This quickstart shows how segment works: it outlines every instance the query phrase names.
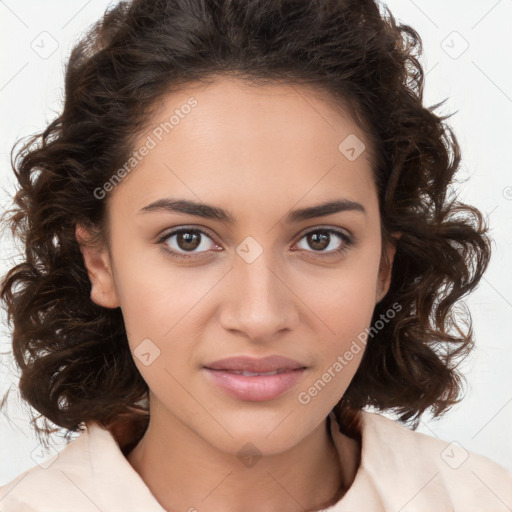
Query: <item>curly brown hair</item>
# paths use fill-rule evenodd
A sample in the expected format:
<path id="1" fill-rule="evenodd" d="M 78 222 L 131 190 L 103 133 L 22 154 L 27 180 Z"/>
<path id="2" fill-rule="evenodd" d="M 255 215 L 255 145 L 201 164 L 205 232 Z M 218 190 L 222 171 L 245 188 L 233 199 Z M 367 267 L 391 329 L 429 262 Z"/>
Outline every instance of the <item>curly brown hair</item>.
<path id="1" fill-rule="evenodd" d="M 389 292 L 375 307 L 372 324 L 396 302 L 402 306 L 375 336 L 369 337 L 364 357 L 347 391 L 334 410 L 349 431 L 350 413 L 367 406 L 394 411 L 414 428 L 427 408 L 437 417 L 460 399 L 463 381 L 456 366 L 474 345 L 470 313 L 455 313 L 459 299 L 476 287 L 489 263 L 491 242 L 480 211 L 457 200 L 451 187 L 462 156 L 453 130 L 434 111 L 447 100 L 427 109 L 422 104 L 424 73 L 418 59 L 423 51 L 420 35 L 408 25 L 397 24 L 391 13 L 372 0 L 139 0 L 121 2 L 106 13 L 73 49 L 66 68 L 64 111 L 40 134 L 13 148 L 12 165 L 19 184 L 12 208 L 4 214 L 3 222 L 24 243 L 24 261 L 11 268 L 4 278 L 0 292 L 13 328 L 13 355 L 21 370 L 19 386 L 23 398 L 44 417 L 69 432 L 78 430 L 83 422 L 94 420 L 122 436 L 122 425 L 147 423 L 147 385 L 136 368 L 128 344 L 121 310 L 100 307 L 90 300 L 91 286 L 75 233 L 77 222 L 96 230 L 98 243 L 108 243 L 105 219 L 107 199 L 99 200 L 94 193 L 133 152 L 133 143 L 164 94 L 220 74 L 243 77 L 249 83 L 311 84 L 332 102 L 351 108 L 351 114 L 367 136 L 375 156 L 373 169 L 378 190 L 383 239 L 392 241 L 391 233 L 399 232 Z"/>

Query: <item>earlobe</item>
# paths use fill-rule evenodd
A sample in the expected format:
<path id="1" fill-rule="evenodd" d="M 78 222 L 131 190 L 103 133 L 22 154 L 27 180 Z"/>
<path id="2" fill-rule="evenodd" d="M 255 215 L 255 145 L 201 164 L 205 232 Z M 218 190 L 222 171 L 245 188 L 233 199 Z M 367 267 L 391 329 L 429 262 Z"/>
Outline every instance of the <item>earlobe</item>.
<path id="1" fill-rule="evenodd" d="M 116 308 L 120 305 L 115 284 L 112 273 L 110 258 L 108 251 L 105 247 L 100 247 L 96 244 L 91 243 L 92 235 L 91 231 L 78 223 L 75 230 L 75 235 L 80 247 L 84 262 L 91 284 L 91 292 L 90 297 L 92 301 L 98 305 L 108 308 Z"/>

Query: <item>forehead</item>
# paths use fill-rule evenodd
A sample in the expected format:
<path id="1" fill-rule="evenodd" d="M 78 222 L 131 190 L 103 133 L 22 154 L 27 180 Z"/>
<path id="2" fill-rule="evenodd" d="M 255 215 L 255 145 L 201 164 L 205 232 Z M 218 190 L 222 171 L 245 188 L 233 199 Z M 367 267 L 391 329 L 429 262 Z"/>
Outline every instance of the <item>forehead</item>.
<path id="1" fill-rule="evenodd" d="M 161 98 L 148 126 L 157 132 L 157 138 L 164 137 L 171 131 L 175 135 L 185 131 L 184 136 L 197 136 L 201 141 L 224 142 L 228 139 L 233 141 L 233 146 L 238 141 L 255 145 L 260 141 L 267 143 L 269 138 L 279 141 L 314 141 L 323 138 L 329 143 L 342 137 L 341 141 L 350 135 L 357 136 L 366 147 L 363 158 L 372 163 L 373 149 L 368 143 L 367 135 L 354 120 L 353 115 L 355 108 L 345 99 L 336 99 L 324 90 L 311 85 L 301 85 L 285 83 L 268 83 L 263 85 L 228 76 L 218 76 L 210 82 L 193 84 Z M 170 120 L 172 127 L 168 126 Z"/>
<path id="2" fill-rule="evenodd" d="M 115 191 L 114 195 L 123 195 L 132 205 L 141 207 L 149 201 L 178 191 L 195 198 L 237 198 L 249 204 L 265 197 L 287 202 L 296 202 L 306 195 L 321 199 L 338 190 L 340 195 L 361 197 L 374 187 L 372 160 L 366 135 L 343 107 L 312 87 L 286 84 L 251 85 L 237 78 L 219 78 L 211 83 L 191 85 L 162 98 L 135 145 L 135 150 L 150 147 Z"/>

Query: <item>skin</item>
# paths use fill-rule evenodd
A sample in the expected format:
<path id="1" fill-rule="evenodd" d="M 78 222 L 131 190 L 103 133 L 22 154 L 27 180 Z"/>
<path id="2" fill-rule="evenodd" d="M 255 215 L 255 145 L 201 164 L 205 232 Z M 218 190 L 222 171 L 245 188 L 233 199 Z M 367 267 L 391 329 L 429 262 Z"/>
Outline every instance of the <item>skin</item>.
<path id="1" fill-rule="evenodd" d="M 147 432 L 127 458 L 161 504 L 167 510 L 187 510 L 245 512 L 314 510 L 332 502 L 342 481 L 347 489 L 355 477 L 360 446 L 342 434 L 342 452 L 339 457 L 326 427 L 326 417 L 348 387 L 364 353 L 362 349 L 306 406 L 297 397 L 317 380 L 370 324 L 374 306 L 388 291 L 395 246 L 382 246 L 377 192 L 366 137 L 346 112 L 306 86 L 276 85 L 252 88 L 237 78 L 220 78 L 208 85 L 197 85 L 167 96 L 135 146 L 139 148 L 154 129 L 192 96 L 199 102 L 108 195 L 109 247 L 95 248 L 84 244 L 90 233 L 79 224 L 76 231 L 91 282 L 91 300 L 107 308 L 121 307 L 132 352 L 147 338 L 151 354 L 160 354 L 147 366 L 134 355 L 134 361 L 150 389 L 150 422 Z M 252 403 L 231 397 L 208 380 L 202 365 L 233 355 L 263 356 L 280 354 L 299 361 L 308 367 L 298 384 L 274 400 Z M 237 219 L 235 224 L 165 210 L 138 213 L 145 206 L 158 199 L 170 197 L 202 202 L 228 210 Z M 367 212 L 345 211 L 288 224 L 284 220 L 289 211 L 344 197 L 362 204 Z M 206 231 L 191 249 L 176 235 L 158 243 L 157 237 L 181 226 Z M 320 228 L 338 228 L 355 239 L 351 246 L 333 233 L 323 247 L 304 235 Z M 368 148 L 352 162 L 337 148 L 349 134 L 355 134 Z M 249 235 L 263 252 L 250 264 L 235 251 Z M 263 456 L 252 468 L 242 464 L 236 453 L 250 441 Z M 196 259 L 173 259 L 164 249 L 165 245 L 183 255 L 196 254 Z M 345 246 L 347 251 L 337 254 L 333 251 Z"/>

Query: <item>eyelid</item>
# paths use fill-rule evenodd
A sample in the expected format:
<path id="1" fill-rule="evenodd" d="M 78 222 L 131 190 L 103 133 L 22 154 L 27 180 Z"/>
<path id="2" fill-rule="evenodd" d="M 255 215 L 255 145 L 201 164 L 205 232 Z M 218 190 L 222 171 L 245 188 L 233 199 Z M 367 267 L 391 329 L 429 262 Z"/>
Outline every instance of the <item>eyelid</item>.
<path id="1" fill-rule="evenodd" d="M 155 238 L 157 243 L 162 241 L 174 235 L 184 231 L 198 232 L 208 237 L 220 245 L 216 240 L 216 236 L 210 229 L 205 227 L 201 225 L 185 225 L 181 224 L 171 227 L 167 228 L 161 231 Z"/>
<path id="2" fill-rule="evenodd" d="M 354 238 L 352 232 L 345 228 L 329 225 L 317 225 L 306 228 L 297 235 L 297 237 L 299 240 L 309 233 L 319 231 L 328 231 L 337 233 L 337 234 L 346 236 L 348 238 Z"/>

